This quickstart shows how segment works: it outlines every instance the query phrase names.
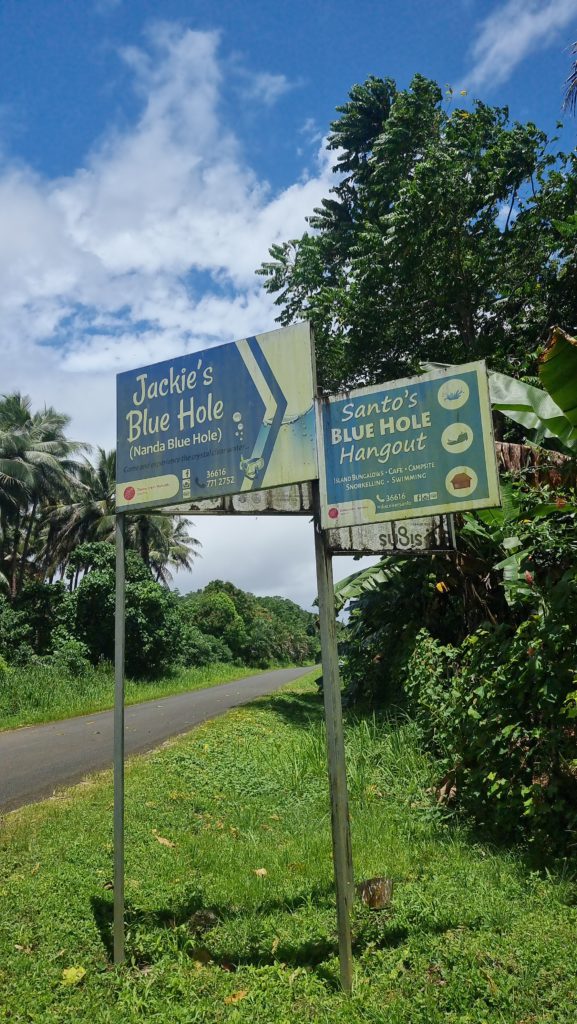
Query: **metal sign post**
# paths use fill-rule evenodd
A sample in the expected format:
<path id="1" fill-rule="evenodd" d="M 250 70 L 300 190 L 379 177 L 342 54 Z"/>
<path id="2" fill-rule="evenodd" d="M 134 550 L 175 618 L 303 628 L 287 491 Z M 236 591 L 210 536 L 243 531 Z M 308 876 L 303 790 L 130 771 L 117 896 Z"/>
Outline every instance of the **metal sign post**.
<path id="1" fill-rule="evenodd" d="M 325 534 L 320 527 L 318 482 L 313 482 L 315 547 L 323 676 L 323 691 L 326 727 L 332 830 L 333 858 L 336 890 L 338 939 L 341 983 L 345 992 L 350 994 L 352 987 L 352 950 L 350 918 L 353 900 L 353 872 L 344 741 L 337 646 L 332 559 Z"/>
<path id="2" fill-rule="evenodd" d="M 341 984 L 347 994 L 352 988 L 351 912 L 354 890 L 332 570 L 332 553 L 434 550 L 449 546 L 444 515 L 458 510 L 498 506 L 499 498 L 486 370 L 479 362 L 329 397 L 314 407 L 314 358 L 311 327 L 307 322 L 123 373 L 117 377 L 116 579 L 114 765 L 114 963 L 124 961 L 124 680 L 125 654 L 125 514 L 162 507 L 186 514 L 308 514 L 313 508 L 323 676 Z M 436 517 L 425 524 L 419 516 Z"/>
<path id="3" fill-rule="evenodd" d="M 113 839 L 114 859 L 114 907 L 113 930 L 114 964 L 123 963 L 125 957 L 124 950 L 124 683 L 125 661 L 125 580 L 126 572 L 125 549 L 125 514 L 116 514 L 115 519 L 116 545 L 115 646 L 114 744 L 114 835 Z"/>

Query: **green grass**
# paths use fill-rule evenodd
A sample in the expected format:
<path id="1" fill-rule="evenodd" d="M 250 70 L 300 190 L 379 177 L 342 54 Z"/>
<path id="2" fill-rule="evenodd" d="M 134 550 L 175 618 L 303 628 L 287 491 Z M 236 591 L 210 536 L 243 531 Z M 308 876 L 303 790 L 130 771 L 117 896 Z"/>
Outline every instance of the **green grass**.
<path id="1" fill-rule="evenodd" d="M 110 665 L 92 669 L 79 677 L 64 673 L 56 668 L 39 664 L 25 668 L 11 668 L 7 676 L 0 680 L 0 731 L 13 728 L 92 713 L 114 707 L 114 675 Z M 127 680 L 125 688 L 125 704 L 134 704 L 179 693 L 217 686 L 231 681 L 259 674 L 258 669 L 220 663 L 198 668 L 180 668 L 160 680 L 148 681 Z"/>
<path id="2" fill-rule="evenodd" d="M 251 1024 L 573 1024 L 577 1017 L 577 886 L 570 876 L 541 877 L 528 869 L 520 853 L 499 851 L 472 840 L 466 830 L 441 819 L 428 792 L 434 776 L 431 764 L 419 751 L 413 723 L 350 719 L 346 726 L 356 878 L 387 874 L 396 882 L 391 910 L 382 913 L 354 907 L 355 985 L 351 1000 L 339 992 L 324 741 L 320 700 L 310 680 L 197 728 L 192 734 L 128 764 L 126 825 L 127 965 L 117 969 L 110 966 L 112 787 L 107 773 L 49 802 L 13 812 L 2 820 L 2 873 L 0 877 L 0 1021 L 111 1024 L 212 1024 L 220 1021 Z M 79 984 L 65 984 L 65 970 L 79 966 L 86 972 Z"/>

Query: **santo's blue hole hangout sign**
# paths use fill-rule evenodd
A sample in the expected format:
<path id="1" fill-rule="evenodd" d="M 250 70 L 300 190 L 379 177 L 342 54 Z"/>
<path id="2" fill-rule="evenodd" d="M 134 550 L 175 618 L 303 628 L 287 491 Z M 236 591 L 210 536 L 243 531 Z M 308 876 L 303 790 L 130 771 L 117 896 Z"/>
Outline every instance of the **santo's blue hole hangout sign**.
<path id="1" fill-rule="evenodd" d="M 214 497 L 308 481 L 318 478 L 315 431 L 313 358 L 310 324 L 303 323 L 118 374 L 117 379 L 117 470 L 116 511 L 175 505 L 193 499 Z"/>
<path id="2" fill-rule="evenodd" d="M 499 506 L 500 500 L 486 367 L 481 361 L 435 371 L 416 377 L 352 391 L 346 394 L 332 396 L 320 403 L 318 430 L 323 442 L 319 446 L 321 509 L 321 526 L 328 529 Z"/>

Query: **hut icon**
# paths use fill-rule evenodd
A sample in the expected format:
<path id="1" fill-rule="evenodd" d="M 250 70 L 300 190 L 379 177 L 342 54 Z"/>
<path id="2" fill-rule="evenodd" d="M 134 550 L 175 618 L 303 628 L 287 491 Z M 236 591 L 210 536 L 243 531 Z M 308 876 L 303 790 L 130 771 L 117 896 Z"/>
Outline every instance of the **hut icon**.
<path id="1" fill-rule="evenodd" d="M 473 482 L 473 478 L 466 472 L 463 471 L 456 474 L 452 477 L 451 482 L 452 485 L 455 490 L 468 490 Z"/>

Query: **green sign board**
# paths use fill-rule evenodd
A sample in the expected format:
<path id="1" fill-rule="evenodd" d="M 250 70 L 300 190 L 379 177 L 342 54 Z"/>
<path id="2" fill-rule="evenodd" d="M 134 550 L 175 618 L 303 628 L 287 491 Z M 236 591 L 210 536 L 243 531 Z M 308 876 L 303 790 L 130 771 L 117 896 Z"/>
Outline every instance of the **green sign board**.
<path id="1" fill-rule="evenodd" d="M 312 341 L 308 322 L 178 357 L 117 375 L 117 471 L 116 506 L 118 511 L 179 504 L 187 501 L 260 490 L 317 478 Z"/>
<path id="2" fill-rule="evenodd" d="M 497 506 L 500 502 L 486 369 L 482 361 L 430 373 L 417 377 L 374 386 L 331 397 L 321 403 L 318 418 L 321 524 L 325 529 L 426 516 Z"/>

